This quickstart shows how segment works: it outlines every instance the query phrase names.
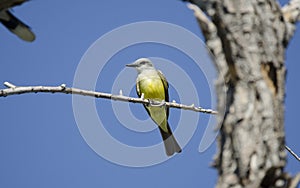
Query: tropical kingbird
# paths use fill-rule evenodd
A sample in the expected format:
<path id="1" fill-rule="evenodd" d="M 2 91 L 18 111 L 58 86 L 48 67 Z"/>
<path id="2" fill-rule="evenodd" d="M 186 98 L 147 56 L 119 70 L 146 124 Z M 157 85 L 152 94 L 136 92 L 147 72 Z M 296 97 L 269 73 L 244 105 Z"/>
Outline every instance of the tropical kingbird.
<path id="1" fill-rule="evenodd" d="M 161 71 L 157 70 L 149 59 L 145 58 L 140 58 L 133 63 L 125 66 L 132 67 L 137 69 L 138 74 L 136 82 L 136 90 L 139 97 L 143 95 L 144 99 L 148 99 L 158 101 L 164 101 L 169 102 L 168 87 L 168 83 Z M 173 155 L 175 152 L 180 153 L 181 149 L 175 138 L 172 133 L 171 129 L 168 123 L 169 108 L 164 105 L 148 105 L 143 105 L 152 119 L 158 126 L 162 137 L 164 142 L 166 154 L 169 156 Z"/>
<path id="2" fill-rule="evenodd" d="M 13 0 L 7 1 L 9 0 L 5 1 L 2 1 L 0 4 L 0 22 L 8 29 L 13 33 L 17 35 L 20 38 L 26 41 L 30 42 L 34 40 L 35 40 L 35 36 L 33 32 L 31 31 L 29 26 L 28 26 L 12 14 L 9 10 L 12 7 L 18 5 L 20 5 L 29 0 Z"/>

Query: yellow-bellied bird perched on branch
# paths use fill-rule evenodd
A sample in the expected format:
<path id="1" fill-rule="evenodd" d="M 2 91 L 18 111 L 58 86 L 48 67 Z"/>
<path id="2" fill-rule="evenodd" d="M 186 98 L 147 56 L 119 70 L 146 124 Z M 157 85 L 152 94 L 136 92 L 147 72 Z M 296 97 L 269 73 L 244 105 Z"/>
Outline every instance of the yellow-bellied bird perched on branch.
<path id="1" fill-rule="evenodd" d="M 160 70 L 156 70 L 154 66 L 150 60 L 146 58 L 140 58 L 133 63 L 125 66 L 136 68 L 138 74 L 136 82 L 136 90 L 139 97 L 144 96 L 144 99 L 147 99 L 159 101 L 164 101 L 169 102 L 168 87 L 168 82 Z M 173 155 L 175 152 L 180 153 L 181 149 L 175 138 L 172 133 L 172 132 L 168 123 L 169 109 L 164 105 L 143 105 L 152 119 L 158 126 L 162 137 L 164 142 L 166 153 L 169 156 Z"/>
<path id="2" fill-rule="evenodd" d="M 13 33 L 15 34 L 20 38 L 26 41 L 30 42 L 34 40 L 35 40 L 35 36 L 33 32 L 31 30 L 29 26 L 28 26 L 13 15 L 9 10 L 12 7 L 18 5 L 20 5 L 29 0 L 0 0 L 0 22 L 8 29 Z"/>

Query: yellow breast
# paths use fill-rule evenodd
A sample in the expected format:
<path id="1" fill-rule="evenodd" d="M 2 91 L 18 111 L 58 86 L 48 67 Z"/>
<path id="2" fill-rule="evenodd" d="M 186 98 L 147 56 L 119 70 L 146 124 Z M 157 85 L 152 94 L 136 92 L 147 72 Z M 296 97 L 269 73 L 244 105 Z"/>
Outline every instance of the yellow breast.
<path id="1" fill-rule="evenodd" d="M 147 99 L 152 99 L 165 100 L 165 93 L 163 84 L 160 78 L 145 78 L 140 80 L 139 81 L 139 87 L 141 95 L 143 92 L 144 94 L 144 98 Z"/>

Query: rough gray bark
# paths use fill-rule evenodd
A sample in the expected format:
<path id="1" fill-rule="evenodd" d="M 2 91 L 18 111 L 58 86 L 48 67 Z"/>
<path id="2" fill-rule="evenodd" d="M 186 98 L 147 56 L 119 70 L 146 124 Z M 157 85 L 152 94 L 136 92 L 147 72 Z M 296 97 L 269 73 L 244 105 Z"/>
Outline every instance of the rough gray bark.
<path id="1" fill-rule="evenodd" d="M 188 1 L 199 6 L 188 5 L 193 10 L 205 37 L 207 46 L 215 56 L 215 64 L 219 72 L 216 87 L 218 98 L 218 119 L 220 130 L 218 141 L 218 152 L 216 156 L 214 165 L 218 170 L 219 175 L 217 187 L 256 187 L 296 187 L 299 180 L 298 176 L 294 179 L 284 172 L 286 161 L 284 126 L 284 113 L 285 79 L 286 72 L 284 60 L 286 47 L 295 30 L 295 22 L 299 20 L 300 0 L 294 0 L 288 5 L 282 9 L 276 1 L 269 0 L 192 0 Z M 222 94 L 226 91 L 226 96 Z"/>

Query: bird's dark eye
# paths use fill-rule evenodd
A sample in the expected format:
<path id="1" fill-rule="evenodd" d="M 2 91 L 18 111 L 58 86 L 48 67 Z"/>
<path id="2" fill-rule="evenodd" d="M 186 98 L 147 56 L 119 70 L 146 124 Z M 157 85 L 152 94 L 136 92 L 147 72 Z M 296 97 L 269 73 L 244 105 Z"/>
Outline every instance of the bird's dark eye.
<path id="1" fill-rule="evenodd" d="M 146 64 L 146 61 L 143 61 L 139 64 L 144 65 Z"/>

